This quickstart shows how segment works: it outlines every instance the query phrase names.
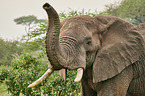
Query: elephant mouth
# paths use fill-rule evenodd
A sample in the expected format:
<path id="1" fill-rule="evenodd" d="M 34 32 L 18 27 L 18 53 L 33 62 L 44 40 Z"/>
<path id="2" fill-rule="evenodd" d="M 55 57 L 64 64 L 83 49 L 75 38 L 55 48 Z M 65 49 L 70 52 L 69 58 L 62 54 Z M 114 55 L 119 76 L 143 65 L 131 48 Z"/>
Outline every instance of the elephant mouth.
<path id="1" fill-rule="evenodd" d="M 54 70 L 50 68 L 51 69 L 49 69 L 37 80 L 28 86 L 28 88 L 34 87 L 35 86 L 41 83 L 47 79 L 54 71 Z M 78 68 L 77 70 L 77 74 L 75 80 L 73 81 L 77 82 L 81 81 L 81 80 L 83 76 L 83 68 Z"/>

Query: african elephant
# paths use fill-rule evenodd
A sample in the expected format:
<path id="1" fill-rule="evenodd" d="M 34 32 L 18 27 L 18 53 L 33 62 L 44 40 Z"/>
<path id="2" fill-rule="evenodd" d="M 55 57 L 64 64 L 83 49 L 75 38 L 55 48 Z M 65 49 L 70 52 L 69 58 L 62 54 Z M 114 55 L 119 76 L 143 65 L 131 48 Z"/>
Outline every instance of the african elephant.
<path id="1" fill-rule="evenodd" d="M 60 22 L 58 14 L 55 10 L 50 4 L 46 3 L 43 6 L 47 13 L 49 18 L 49 27 L 47 32 L 45 41 L 46 47 L 46 52 L 49 60 L 51 64 L 45 74 L 32 84 L 28 86 L 29 88 L 41 83 L 44 80 L 55 70 L 68 69 L 77 69 L 77 75 L 75 80 L 76 82 L 81 81 L 81 90 L 82 96 L 126 96 L 124 95 L 131 96 L 145 96 L 145 53 L 144 42 L 142 37 L 134 26 L 128 22 L 124 20 L 114 16 L 97 16 L 93 17 L 87 16 L 80 16 L 70 17 L 65 19 Z"/>
<path id="2" fill-rule="evenodd" d="M 142 23 L 137 26 L 136 27 L 140 32 L 142 36 L 144 39 L 145 41 L 145 23 Z"/>

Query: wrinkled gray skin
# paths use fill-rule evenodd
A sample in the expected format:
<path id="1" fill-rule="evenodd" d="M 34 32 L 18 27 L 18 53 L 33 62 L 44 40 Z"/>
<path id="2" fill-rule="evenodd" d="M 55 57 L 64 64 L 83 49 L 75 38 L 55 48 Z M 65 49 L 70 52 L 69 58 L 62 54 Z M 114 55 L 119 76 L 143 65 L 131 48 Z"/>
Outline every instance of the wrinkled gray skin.
<path id="1" fill-rule="evenodd" d="M 145 22 L 143 23 L 142 23 L 136 26 L 136 28 L 137 28 L 144 39 L 145 41 Z"/>
<path id="2" fill-rule="evenodd" d="M 47 3 L 43 6 L 49 16 L 49 26 L 45 41 L 46 45 L 46 52 L 48 57 L 51 64 L 52 65 L 48 66 L 54 70 L 67 69 L 74 69 L 83 68 L 84 72 L 81 82 L 82 96 L 139 96 L 145 96 L 145 63 L 144 42 L 141 36 L 133 25 L 128 22 L 116 17 L 112 16 L 97 16 L 93 17 L 87 16 L 79 16 L 63 19 L 60 24 L 58 15 L 56 11 L 52 7 L 52 6 Z"/>

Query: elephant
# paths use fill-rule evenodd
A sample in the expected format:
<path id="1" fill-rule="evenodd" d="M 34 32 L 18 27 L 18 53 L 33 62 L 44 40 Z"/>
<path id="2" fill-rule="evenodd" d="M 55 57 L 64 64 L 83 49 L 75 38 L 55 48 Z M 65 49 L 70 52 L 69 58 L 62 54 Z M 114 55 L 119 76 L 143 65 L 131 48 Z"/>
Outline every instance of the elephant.
<path id="1" fill-rule="evenodd" d="M 140 32 L 144 39 L 145 41 L 145 23 L 142 23 L 136 26 L 136 27 Z"/>
<path id="2" fill-rule="evenodd" d="M 77 73 L 76 77 L 74 81 L 79 82 L 80 80 L 81 86 L 81 95 L 84 96 L 145 96 L 145 44 L 143 39 L 136 27 L 130 23 L 118 17 L 112 16 L 96 15 L 98 16 L 93 17 L 85 15 L 79 16 L 70 17 L 63 19 L 60 23 L 59 17 L 55 9 L 49 4 L 45 3 L 43 7 L 47 13 L 49 21 L 48 22 L 49 24 L 45 40 L 46 52 L 48 59 L 50 63 L 48 70 L 44 73 L 45 74 L 33 83 L 27 87 L 30 88 L 37 85 L 41 83 L 55 71 L 63 69 L 67 69 L 72 70 L 77 69 Z"/>

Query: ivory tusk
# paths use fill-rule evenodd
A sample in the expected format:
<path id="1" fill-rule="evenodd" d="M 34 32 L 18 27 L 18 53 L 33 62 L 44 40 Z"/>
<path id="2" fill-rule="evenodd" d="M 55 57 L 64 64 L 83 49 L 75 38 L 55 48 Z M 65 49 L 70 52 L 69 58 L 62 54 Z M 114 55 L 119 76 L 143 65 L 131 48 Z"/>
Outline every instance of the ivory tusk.
<path id="1" fill-rule="evenodd" d="M 67 69 L 63 69 L 59 70 L 60 77 L 62 77 L 65 83 L 66 81 Z"/>
<path id="2" fill-rule="evenodd" d="M 78 82 L 82 79 L 83 73 L 83 68 L 79 68 L 78 70 L 77 68 L 77 75 L 74 81 L 77 82 Z"/>
<path id="3" fill-rule="evenodd" d="M 45 75 L 43 75 L 37 80 L 28 86 L 28 88 L 34 87 L 35 86 L 41 83 L 45 80 L 46 80 L 46 78 L 50 76 L 53 72 L 55 70 L 49 69 L 43 74 Z"/>

